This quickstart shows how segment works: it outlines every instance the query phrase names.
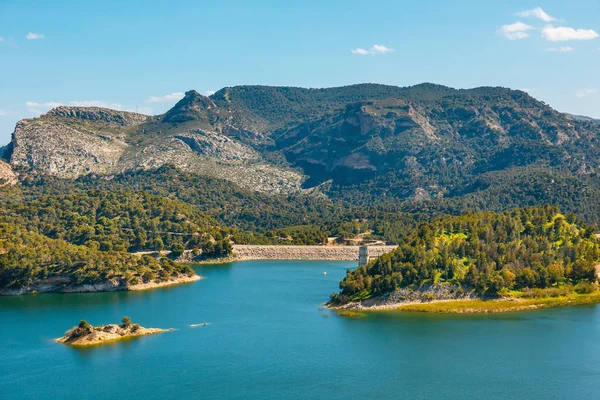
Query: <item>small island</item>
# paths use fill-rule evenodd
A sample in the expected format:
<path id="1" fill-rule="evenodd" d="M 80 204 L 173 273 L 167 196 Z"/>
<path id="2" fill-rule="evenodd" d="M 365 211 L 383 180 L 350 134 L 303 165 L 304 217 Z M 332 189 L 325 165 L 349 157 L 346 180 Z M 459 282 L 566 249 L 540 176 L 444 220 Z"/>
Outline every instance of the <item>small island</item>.
<path id="1" fill-rule="evenodd" d="M 340 284 L 341 292 L 332 294 L 328 305 L 346 315 L 354 315 L 357 310 L 391 310 L 446 313 L 482 313 L 522 311 L 546 308 L 600 303 L 600 291 L 598 287 L 598 267 L 600 263 L 600 242 L 592 229 L 572 214 L 562 215 L 554 205 L 510 210 L 502 213 L 482 212 L 438 219 L 410 232 L 401 240 L 397 249 L 381 256 L 367 265 L 348 272 Z"/>
<path id="2" fill-rule="evenodd" d="M 124 316 L 120 324 L 115 324 L 101 325 L 94 327 L 86 321 L 82 320 L 79 325 L 66 332 L 64 337 L 56 339 L 57 342 L 75 346 L 90 346 L 123 339 L 127 338 L 144 336 L 156 334 L 168 331 L 168 330 L 156 328 L 146 328 L 142 327 L 138 324 L 133 324 L 128 316 Z"/>

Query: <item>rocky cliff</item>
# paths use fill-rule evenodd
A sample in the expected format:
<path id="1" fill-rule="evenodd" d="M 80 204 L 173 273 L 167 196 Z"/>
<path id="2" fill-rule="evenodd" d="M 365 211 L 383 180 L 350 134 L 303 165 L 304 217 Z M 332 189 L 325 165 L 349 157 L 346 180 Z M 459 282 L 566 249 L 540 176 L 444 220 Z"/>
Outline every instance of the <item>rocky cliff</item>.
<path id="1" fill-rule="evenodd" d="M 50 175 L 70 179 L 91 174 L 103 176 L 108 176 L 135 169 L 155 169 L 167 164 L 173 165 L 184 171 L 226 179 L 252 190 L 278 193 L 298 190 L 303 178 L 293 171 L 280 168 L 264 160 L 260 154 L 251 147 L 221 132 L 221 125 L 213 126 L 216 120 L 208 116 L 216 106 L 209 99 L 194 92 L 188 92 L 185 98 L 166 115 L 157 117 L 92 107 L 59 107 L 38 118 L 23 120 L 18 123 L 12 136 L 10 164 L 21 167 L 29 173 Z"/>

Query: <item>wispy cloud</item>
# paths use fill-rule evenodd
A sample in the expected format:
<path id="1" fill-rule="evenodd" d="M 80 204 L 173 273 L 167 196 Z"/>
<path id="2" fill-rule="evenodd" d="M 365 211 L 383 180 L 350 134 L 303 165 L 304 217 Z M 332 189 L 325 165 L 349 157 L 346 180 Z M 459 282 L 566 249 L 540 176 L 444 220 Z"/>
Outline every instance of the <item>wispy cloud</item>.
<path id="1" fill-rule="evenodd" d="M 9 114 L 7 111 L 0 109 L 0 116 L 5 116 Z"/>
<path id="2" fill-rule="evenodd" d="M 44 102 L 42 103 L 38 102 L 34 102 L 28 101 L 25 103 L 27 107 L 42 107 L 46 108 L 47 107 L 52 108 L 57 107 L 62 105 L 62 103 L 54 102 Z"/>
<path id="3" fill-rule="evenodd" d="M 590 95 L 596 94 L 598 91 L 597 89 L 589 88 L 585 88 L 579 90 L 575 93 L 577 97 L 582 98 L 583 98 Z"/>
<path id="4" fill-rule="evenodd" d="M 600 36 L 598 33 L 593 30 L 589 29 L 576 29 L 568 27 L 555 27 L 552 25 L 548 25 L 542 29 L 542 35 L 546 40 L 555 42 L 558 41 L 585 40 L 591 40 L 596 38 Z"/>
<path id="5" fill-rule="evenodd" d="M 562 53 L 567 52 L 571 52 L 575 50 L 573 47 L 568 46 L 564 46 L 562 47 L 554 47 L 545 49 L 546 52 L 560 52 Z"/>
<path id="6" fill-rule="evenodd" d="M 0 37 L 0 45 L 2 46 L 17 47 L 13 37 Z"/>
<path id="7" fill-rule="evenodd" d="M 24 37 L 28 40 L 37 40 L 44 39 L 46 35 L 39 33 L 30 32 Z"/>
<path id="8" fill-rule="evenodd" d="M 152 96 L 145 100 L 146 103 L 151 103 L 168 102 L 177 101 L 183 98 L 184 97 L 184 93 L 179 92 L 176 92 L 162 96 Z"/>
<path id="9" fill-rule="evenodd" d="M 530 36 L 529 31 L 536 29 L 534 27 L 518 21 L 516 23 L 508 25 L 504 25 L 500 27 L 499 32 L 504 35 L 507 39 L 512 40 L 517 40 L 524 39 Z"/>
<path id="10" fill-rule="evenodd" d="M 96 100 L 84 100 L 82 101 L 72 101 L 71 100 L 70 105 L 74 106 L 85 107 L 95 107 L 108 108 L 120 110 L 123 109 L 123 105 L 119 103 L 110 103 L 102 101 Z"/>
<path id="11" fill-rule="evenodd" d="M 533 9 L 522 11 L 517 13 L 518 16 L 525 18 L 531 17 L 539 19 L 543 21 L 548 22 L 556 21 L 556 18 L 553 17 L 547 14 L 541 7 L 538 7 Z"/>
<path id="12" fill-rule="evenodd" d="M 68 106 L 89 107 L 109 108 L 109 109 L 125 111 L 136 112 L 149 115 L 152 115 L 153 109 L 149 107 L 126 107 L 119 103 L 113 103 L 96 100 L 81 100 L 79 101 L 71 101 L 67 103 L 55 102 L 56 101 L 40 102 L 36 102 L 28 101 L 25 103 L 30 113 L 40 115 L 55 107 L 66 105 Z"/>
<path id="13" fill-rule="evenodd" d="M 394 49 L 386 47 L 387 46 L 379 45 L 376 44 L 369 49 L 358 48 L 350 50 L 353 54 L 364 55 L 381 55 L 396 51 Z"/>

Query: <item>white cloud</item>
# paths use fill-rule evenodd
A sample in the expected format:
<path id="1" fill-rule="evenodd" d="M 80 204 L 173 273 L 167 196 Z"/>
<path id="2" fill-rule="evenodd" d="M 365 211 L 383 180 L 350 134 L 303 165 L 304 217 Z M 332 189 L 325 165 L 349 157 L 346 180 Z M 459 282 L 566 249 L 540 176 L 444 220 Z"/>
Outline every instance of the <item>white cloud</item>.
<path id="1" fill-rule="evenodd" d="M 179 92 L 175 92 L 175 93 L 168 94 L 163 96 L 152 96 L 145 100 L 145 102 L 149 103 L 168 102 L 177 101 L 183 98 L 184 97 L 184 93 Z"/>
<path id="2" fill-rule="evenodd" d="M 208 90 L 204 92 L 205 96 L 210 96 L 214 94 L 216 92 L 213 90 Z"/>
<path id="3" fill-rule="evenodd" d="M 358 48 L 350 50 L 353 54 L 364 55 L 372 54 L 373 55 L 381 54 L 385 54 L 396 51 L 394 49 L 386 47 L 387 46 L 379 45 L 376 44 L 369 49 Z"/>
<path id="4" fill-rule="evenodd" d="M 25 36 L 26 39 L 31 40 L 35 40 L 44 39 L 45 37 L 45 35 L 40 33 L 36 33 L 30 32 Z"/>
<path id="5" fill-rule="evenodd" d="M 543 21 L 547 22 L 551 22 L 556 20 L 557 19 L 549 15 L 545 12 L 543 10 L 541 7 L 538 7 L 533 9 L 522 11 L 516 14 L 519 16 L 525 18 L 530 17 L 537 18 Z"/>
<path id="6" fill-rule="evenodd" d="M 70 105 L 74 106 L 85 107 L 95 107 L 108 108 L 120 110 L 124 107 L 121 104 L 117 103 L 108 103 L 103 101 L 93 100 L 84 100 L 82 101 L 72 101 L 71 100 Z"/>
<path id="7" fill-rule="evenodd" d="M 3 43 L 5 39 L 3 39 L 5 38 L 0 36 L 0 44 L 2 41 Z"/>
<path id="8" fill-rule="evenodd" d="M 499 32 L 503 35 L 510 40 L 516 40 L 525 39 L 531 35 L 527 32 L 535 29 L 534 27 L 518 21 L 516 23 L 508 25 L 504 25 L 500 27 Z"/>
<path id="9" fill-rule="evenodd" d="M 578 90 L 576 93 L 575 93 L 577 97 L 582 98 L 587 96 L 590 95 L 596 94 L 598 91 L 597 89 L 586 88 Z"/>
<path id="10" fill-rule="evenodd" d="M 62 103 L 54 102 L 49 102 L 41 103 L 28 101 L 28 102 L 25 103 L 27 107 L 45 107 L 52 108 L 57 107 L 62 105 Z"/>
<path id="11" fill-rule="evenodd" d="M 547 52 L 570 52 L 574 51 L 574 48 L 569 46 L 564 46 L 562 47 L 558 47 L 548 48 L 544 50 Z"/>
<path id="12" fill-rule="evenodd" d="M 555 27 L 552 25 L 548 25 L 542 29 L 542 35 L 546 40 L 551 41 L 558 41 L 581 40 L 589 40 L 597 38 L 599 34 L 593 30 L 580 29 L 576 29 L 568 27 Z"/>
<path id="13" fill-rule="evenodd" d="M 1 109 L 0 110 L 0 116 L 3 116 L 8 115 L 8 112 Z"/>

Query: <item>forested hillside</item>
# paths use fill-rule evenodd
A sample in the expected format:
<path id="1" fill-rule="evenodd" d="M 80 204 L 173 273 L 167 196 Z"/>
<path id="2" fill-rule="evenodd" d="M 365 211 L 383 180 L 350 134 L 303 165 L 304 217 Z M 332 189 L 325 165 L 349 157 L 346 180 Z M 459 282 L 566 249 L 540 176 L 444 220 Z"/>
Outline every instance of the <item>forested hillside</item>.
<path id="1" fill-rule="evenodd" d="M 510 289 L 545 288 L 566 283 L 596 282 L 595 264 L 600 261 L 600 246 L 591 229 L 581 222 L 572 214 L 565 216 L 555 207 L 548 206 L 512 210 L 502 213 L 470 213 L 463 216 L 444 218 L 422 226 L 413 231 L 400 241 L 398 249 L 382 256 L 364 267 L 349 272 L 340 284 L 341 293 L 333 296 L 333 302 L 343 303 L 356 298 L 363 299 L 388 293 L 404 287 L 418 288 L 439 283 L 453 284 L 464 290 L 473 290 L 480 294 L 494 295 Z"/>

